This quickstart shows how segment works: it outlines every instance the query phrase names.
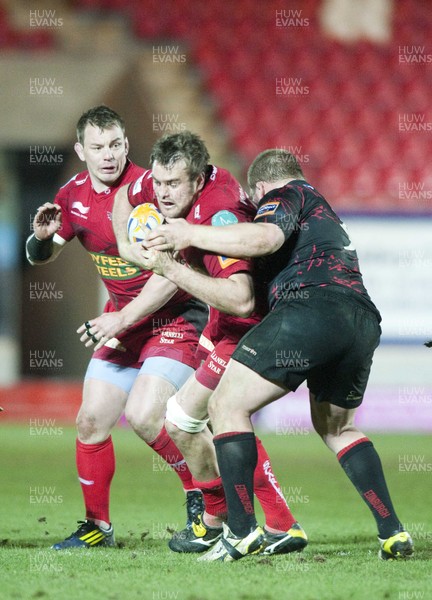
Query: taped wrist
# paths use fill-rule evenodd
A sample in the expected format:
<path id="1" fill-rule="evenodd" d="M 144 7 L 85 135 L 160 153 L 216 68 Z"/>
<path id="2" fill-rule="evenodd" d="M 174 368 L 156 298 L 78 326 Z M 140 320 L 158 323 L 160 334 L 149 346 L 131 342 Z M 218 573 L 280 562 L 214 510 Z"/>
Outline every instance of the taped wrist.
<path id="1" fill-rule="evenodd" d="M 33 260 L 38 261 L 42 261 L 46 260 L 52 256 L 53 250 L 53 235 L 51 238 L 44 240 L 40 240 L 36 238 L 34 233 L 27 241 L 27 250 L 29 257 Z"/>

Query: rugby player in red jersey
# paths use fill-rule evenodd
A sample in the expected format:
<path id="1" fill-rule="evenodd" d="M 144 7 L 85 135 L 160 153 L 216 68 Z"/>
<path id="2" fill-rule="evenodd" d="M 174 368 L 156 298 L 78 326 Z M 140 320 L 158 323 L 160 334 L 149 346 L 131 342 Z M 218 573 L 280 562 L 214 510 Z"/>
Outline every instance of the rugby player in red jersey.
<path id="1" fill-rule="evenodd" d="M 122 118 L 108 107 L 98 106 L 84 113 L 78 121 L 76 151 L 80 159 L 86 163 L 87 170 L 76 175 L 58 191 L 53 203 L 47 203 L 39 208 L 34 220 L 34 233 L 26 242 L 27 256 L 31 264 L 44 264 L 55 259 L 67 243 L 76 236 L 90 255 L 105 285 L 109 295 L 104 314 L 94 321 L 105 323 L 115 320 L 117 337 L 96 337 L 91 320 L 79 329 L 85 339 L 97 344 L 85 376 L 82 402 L 77 419 L 76 462 L 86 510 L 86 519 L 72 535 L 52 547 L 57 550 L 73 547 L 114 546 L 114 536 L 109 514 L 109 491 L 115 468 L 114 450 L 110 432 L 123 412 L 137 434 L 175 469 L 187 494 L 188 521 L 192 520 L 197 511 L 202 511 L 202 495 L 192 483 L 191 475 L 183 458 L 163 427 L 166 400 L 175 393 L 194 371 L 197 366 L 196 350 L 198 338 L 207 320 L 208 308 L 183 291 L 177 292 L 169 282 L 120 258 L 112 226 L 112 209 L 115 194 L 120 187 L 136 179 L 145 171 L 127 158 L 129 148 Z M 162 298 L 164 307 L 157 311 Z"/>
<path id="2" fill-rule="evenodd" d="M 228 171 L 208 164 L 209 157 L 207 149 L 199 137 L 189 132 L 163 136 L 153 147 L 151 157 L 152 171 L 144 174 L 135 183 L 117 193 L 114 209 L 114 227 L 121 255 L 153 269 L 210 306 L 209 322 L 200 339 L 198 356 L 203 359 L 203 363 L 183 387 L 168 400 L 166 422 L 167 430 L 185 456 L 197 487 L 203 491 L 206 511 L 195 518 L 192 527 L 176 533 L 168 545 L 176 552 L 204 552 L 221 537 L 223 521 L 226 515 L 226 501 L 218 471 L 211 433 L 207 426 L 207 403 L 223 372 L 231 354 L 242 335 L 262 318 L 256 313 L 252 314 L 255 302 L 251 262 L 192 249 L 185 251 L 182 257 L 184 264 L 171 259 L 166 253 L 150 256 L 145 250 L 132 256 L 132 246 L 127 242 L 126 225 L 132 206 L 148 201 L 154 201 L 165 217 L 185 217 L 191 223 L 222 226 L 230 223 L 250 221 L 256 213 L 256 209 L 239 184 Z M 265 512 L 267 553 L 283 553 L 301 549 L 307 545 L 306 535 L 291 514 L 272 470 L 269 458 L 262 444 L 258 441 L 258 453 L 254 491 Z"/>
<path id="3" fill-rule="evenodd" d="M 262 407 L 295 390 L 306 380 L 309 389 L 312 424 L 330 450 L 335 453 L 340 464 L 373 515 L 378 529 L 379 557 L 385 560 L 409 558 L 413 551 L 413 542 L 396 515 L 386 483 L 380 459 L 371 441 L 354 424 L 355 411 L 362 402 L 375 350 L 379 343 L 381 317 L 364 286 L 355 249 L 342 222 L 322 195 L 306 181 L 296 158 L 284 149 L 266 150 L 256 157 L 248 172 L 248 182 L 258 206 L 254 223 L 236 224 L 223 228 L 193 226 L 182 220 L 161 227 L 150 233 L 145 245 L 161 250 L 181 250 L 190 246 L 217 253 L 224 251 L 236 257 L 255 257 L 267 279 L 269 314 L 243 337 L 209 403 L 209 409 L 215 435 L 214 442 L 228 505 L 228 523 L 224 525 L 224 536 L 200 559 L 229 562 L 256 553 L 265 543 L 265 534 L 257 524 L 253 508 L 254 471 L 256 462 L 256 443 L 250 416 Z M 300 360 L 289 360 L 295 354 Z"/>

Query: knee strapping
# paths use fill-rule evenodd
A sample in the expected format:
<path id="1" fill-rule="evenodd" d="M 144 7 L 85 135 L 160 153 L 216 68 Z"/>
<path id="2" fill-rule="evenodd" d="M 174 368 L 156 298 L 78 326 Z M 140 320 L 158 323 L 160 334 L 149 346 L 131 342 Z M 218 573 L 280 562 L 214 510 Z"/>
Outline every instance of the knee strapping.
<path id="1" fill-rule="evenodd" d="M 179 429 L 191 434 L 198 433 L 204 430 L 208 423 L 209 419 L 199 420 L 201 419 L 196 419 L 188 415 L 178 403 L 175 395 L 170 397 L 167 404 L 166 420 L 178 427 Z"/>

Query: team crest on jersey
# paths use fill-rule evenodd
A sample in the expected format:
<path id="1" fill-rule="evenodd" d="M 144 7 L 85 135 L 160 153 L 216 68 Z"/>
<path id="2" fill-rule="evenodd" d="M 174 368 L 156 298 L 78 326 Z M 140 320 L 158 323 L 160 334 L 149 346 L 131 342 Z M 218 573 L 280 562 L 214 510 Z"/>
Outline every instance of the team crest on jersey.
<path id="1" fill-rule="evenodd" d="M 275 202 L 268 202 L 262 205 L 258 210 L 256 216 L 261 216 L 270 215 L 275 213 L 280 203 L 279 201 Z"/>

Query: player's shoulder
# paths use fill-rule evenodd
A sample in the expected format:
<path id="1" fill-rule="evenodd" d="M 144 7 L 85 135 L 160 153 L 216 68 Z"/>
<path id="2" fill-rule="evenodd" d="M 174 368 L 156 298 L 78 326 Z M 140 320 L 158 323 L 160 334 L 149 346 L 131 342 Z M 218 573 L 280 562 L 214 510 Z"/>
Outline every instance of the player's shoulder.
<path id="1" fill-rule="evenodd" d="M 89 184 L 90 180 L 89 172 L 86 170 L 81 172 L 77 173 L 68 180 L 64 185 L 60 187 L 60 190 L 66 191 L 70 190 L 74 190 L 87 184 Z"/>
<path id="2" fill-rule="evenodd" d="M 128 160 L 126 167 L 121 177 L 120 186 L 124 185 L 128 183 L 134 182 L 140 178 L 146 173 L 150 171 L 141 167 L 132 162 L 133 161 Z"/>
<path id="3" fill-rule="evenodd" d="M 255 209 L 241 185 L 233 175 L 227 170 L 213 165 L 209 165 L 206 182 L 202 191 L 198 199 L 194 205 L 194 221 L 209 222 L 214 225 L 223 225 L 237 222 L 240 216 L 240 220 L 244 220 L 247 215 L 254 215 Z"/>
<path id="4" fill-rule="evenodd" d="M 222 189 L 228 191 L 234 191 L 236 194 L 240 192 L 241 185 L 231 172 L 225 169 L 215 165 L 208 165 L 208 169 L 206 175 L 206 183 L 203 190 L 210 194 L 214 189 Z M 242 190 L 244 195 L 246 193 Z"/>
<path id="5" fill-rule="evenodd" d="M 290 206 L 292 200 L 299 202 L 303 205 L 309 193 L 312 192 L 315 196 L 320 194 L 309 184 L 304 180 L 293 180 L 282 187 L 276 188 L 267 192 L 260 202 L 258 208 L 256 216 L 268 215 L 275 213 L 279 206 L 284 206 L 287 202 Z"/>
<path id="6" fill-rule="evenodd" d="M 290 182 L 282 188 L 281 188 L 283 196 L 304 195 L 303 196 L 310 194 L 316 196 L 321 196 L 317 189 L 305 180 L 301 179 L 297 179 Z M 278 190 L 273 190 L 277 196 Z"/>
<path id="7" fill-rule="evenodd" d="M 153 187 L 152 173 L 150 169 L 144 169 L 140 174 L 131 181 L 130 191 L 129 192 L 131 196 L 134 196 L 140 194 L 144 191 L 154 188 Z"/>

